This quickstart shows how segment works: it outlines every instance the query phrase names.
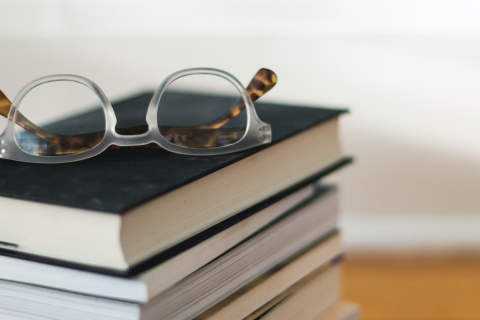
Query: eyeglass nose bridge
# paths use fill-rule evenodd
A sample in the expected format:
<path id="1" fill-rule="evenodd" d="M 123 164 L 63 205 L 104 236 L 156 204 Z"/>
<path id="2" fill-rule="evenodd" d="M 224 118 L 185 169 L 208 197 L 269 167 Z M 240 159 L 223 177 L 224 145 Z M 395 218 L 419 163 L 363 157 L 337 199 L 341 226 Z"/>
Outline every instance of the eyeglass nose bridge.
<path id="1" fill-rule="evenodd" d="M 114 131 L 111 133 L 112 137 L 111 142 L 112 145 L 123 146 L 139 146 L 146 145 L 152 143 L 157 143 L 158 139 L 156 137 L 155 131 L 150 129 L 146 132 L 141 134 L 133 135 L 123 135 L 118 133 Z"/>
<path id="2" fill-rule="evenodd" d="M 104 140 L 109 141 L 108 145 L 114 145 L 124 147 L 148 145 L 146 144 L 154 143 L 158 144 L 160 134 L 158 128 L 156 124 L 156 115 L 154 118 L 151 114 L 151 107 L 147 112 L 146 123 L 147 131 L 139 134 L 121 134 L 116 131 L 117 117 L 114 110 L 109 101 L 104 108 L 107 124 L 107 134 Z"/>

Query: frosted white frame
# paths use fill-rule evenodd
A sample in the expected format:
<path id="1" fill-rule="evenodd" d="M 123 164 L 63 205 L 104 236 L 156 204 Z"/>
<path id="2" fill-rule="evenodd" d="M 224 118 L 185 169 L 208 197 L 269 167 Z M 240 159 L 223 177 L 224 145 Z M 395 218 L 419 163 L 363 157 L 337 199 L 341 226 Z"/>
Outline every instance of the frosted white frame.
<path id="1" fill-rule="evenodd" d="M 155 143 L 164 149 L 179 154 L 202 156 L 225 154 L 243 150 L 271 142 L 271 126 L 261 121 L 256 113 L 254 106 L 246 90 L 234 76 L 224 71 L 211 68 L 191 68 L 176 72 L 167 77 L 155 91 L 149 105 L 146 117 L 148 131 L 142 134 L 134 135 L 121 135 L 114 130 L 117 122 L 115 113 L 110 102 L 102 90 L 95 83 L 88 79 L 77 75 L 53 75 L 42 77 L 32 81 L 22 88 L 13 101 L 9 112 L 7 124 L 3 132 L 0 136 L 0 158 L 25 162 L 51 164 L 72 162 L 87 159 L 99 154 L 112 145 L 125 146 L 137 146 Z M 99 98 L 104 111 L 106 123 L 104 137 L 95 147 L 77 154 L 52 156 L 33 155 L 26 152 L 19 146 L 15 136 L 15 125 L 14 121 L 19 105 L 28 92 L 42 84 L 56 81 L 70 81 L 79 83 L 91 89 Z M 247 124 L 245 134 L 239 141 L 227 146 L 207 148 L 190 148 L 176 145 L 168 141 L 161 135 L 157 120 L 158 106 L 162 96 L 169 84 L 182 77 L 197 74 L 204 74 L 218 76 L 225 79 L 234 85 L 241 95 L 246 106 L 247 118 Z"/>

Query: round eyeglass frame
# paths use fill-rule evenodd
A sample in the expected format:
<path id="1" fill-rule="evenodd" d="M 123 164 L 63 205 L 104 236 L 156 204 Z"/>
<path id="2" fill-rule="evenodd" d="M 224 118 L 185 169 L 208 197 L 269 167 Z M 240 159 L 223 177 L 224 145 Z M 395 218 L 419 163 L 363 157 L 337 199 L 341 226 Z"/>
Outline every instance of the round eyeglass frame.
<path id="1" fill-rule="evenodd" d="M 239 80 L 232 75 L 222 70 L 210 68 L 191 68 L 178 71 L 168 76 L 155 91 L 149 104 L 146 119 L 148 127 L 148 131 L 142 134 L 134 135 L 120 135 L 115 130 L 117 121 L 115 113 L 111 103 L 99 86 L 89 79 L 76 75 L 64 74 L 45 76 L 32 81 L 23 87 L 15 97 L 9 112 L 7 123 L 3 132 L 0 136 L 0 158 L 24 162 L 49 164 L 73 162 L 90 158 L 99 154 L 112 145 L 123 146 L 138 146 L 155 143 L 164 149 L 177 154 L 200 156 L 207 156 L 225 154 L 244 150 L 271 142 L 271 129 L 270 125 L 261 121 L 256 112 L 252 100 Z M 97 145 L 88 150 L 75 154 L 54 156 L 32 155 L 23 150 L 19 145 L 15 136 L 15 117 L 22 100 L 31 90 L 40 85 L 57 81 L 72 81 L 86 86 L 96 94 L 102 105 L 106 121 L 104 137 Z M 199 74 L 218 76 L 225 79 L 234 85 L 241 95 L 244 102 L 247 115 L 246 131 L 241 139 L 227 146 L 204 148 L 192 148 L 175 145 L 162 136 L 157 121 L 158 106 L 163 94 L 169 85 L 176 80 L 182 77 Z"/>

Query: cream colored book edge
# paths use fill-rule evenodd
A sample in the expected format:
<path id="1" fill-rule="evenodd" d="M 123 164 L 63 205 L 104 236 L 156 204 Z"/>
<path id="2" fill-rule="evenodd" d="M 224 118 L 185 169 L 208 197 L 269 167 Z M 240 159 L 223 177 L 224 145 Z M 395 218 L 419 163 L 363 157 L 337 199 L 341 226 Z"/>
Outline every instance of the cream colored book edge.
<path id="1" fill-rule="evenodd" d="M 254 320 L 259 318 L 264 315 L 293 293 L 296 292 L 302 288 L 311 280 L 315 278 L 319 274 L 327 268 L 327 266 L 320 266 L 317 270 L 303 278 L 303 279 L 296 283 L 280 294 L 275 297 L 267 303 L 245 318 L 245 320 Z"/>
<path id="2" fill-rule="evenodd" d="M 339 299 L 340 293 L 340 265 L 333 265 L 317 275 L 301 288 L 287 297 L 260 319 L 265 320 L 310 320 L 320 313 L 325 310 Z"/>
<path id="3" fill-rule="evenodd" d="M 360 320 L 360 309 L 359 305 L 353 303 L 343 302 L 338 302 L 314 318 L 314 320 Z"/>
<path id="4" fill-rule="evenodd" d="M 0 225 L 0 248 L 61 260 L 98 267 L 122 271 L 188 238 L 316 173 L 339 160 L 342 155 L 340 149 L 338 135 L 338 117 L 314 127 L 211 174 L 173 191 L 134 209 L 122 216 L 93 211 L 7 198 L 1 198 L 0 221 L 9 221 Z"/>
<path id="5" fill-rule="evenodd" d="M 257 231 L 300 203 L 314 195 L 314 187 L 310 185 L 289 195 L 249 217 L 222 231 L 191 248 L 152 268 L 133 279 L 116 277 L 29 261 L 7 257 L 0 256 L 0 279 L 88 295 L 135 302 L 144 303 L 167 288 L 174 284 L 234 246 L 241 241 Z"/>
<path id="6" fill-rule="evenodd" d="M 245 287 L 249 289 L 239 291 L 197 317 L 196 319 L 242 319 L 247 317 L 266 304 L 275 297 L 280 295 L 303 278 L 325 264 L 329 262 L 341 252 L 341 247 L 340 234 L 337 233 L 319 244 L 294 260 L 282 268 L 261 281 L 250 286 Z"/>

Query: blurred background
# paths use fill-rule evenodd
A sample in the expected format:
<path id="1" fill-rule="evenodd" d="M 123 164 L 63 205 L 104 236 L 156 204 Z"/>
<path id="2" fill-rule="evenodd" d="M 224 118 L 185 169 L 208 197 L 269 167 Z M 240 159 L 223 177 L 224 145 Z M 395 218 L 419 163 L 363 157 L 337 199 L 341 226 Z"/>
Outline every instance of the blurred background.
<path id="1" fill-rule="evenodd" d="M 233 1 L 193 0 L 160 1 L 0 0 L 2 17 L 0 23 L 0 88 L 12 99 L 22 86 L 36 77 L 58 73 L 80 74 L 95 81 L 113 101 L 141 90 L 154 88 L 170 73 L 187 67 L 213 67 L 227 70 L 246 84 L 259 68 L 266 67 L 276 71 L 280 82 L 264 99 L 300 105 L 348 107 L 352 113 L 343 117 L 341 125 L 343 145 L 346 153 L 355 156 L 355 165 L 330 178 L 340 182 L 342 199 L 342 222 L 348 253 L 363 255 L 463 256 L 480 253 L 480 124 L 480 2 L 456 0 L 383 1 L 253 0 Z"/>

